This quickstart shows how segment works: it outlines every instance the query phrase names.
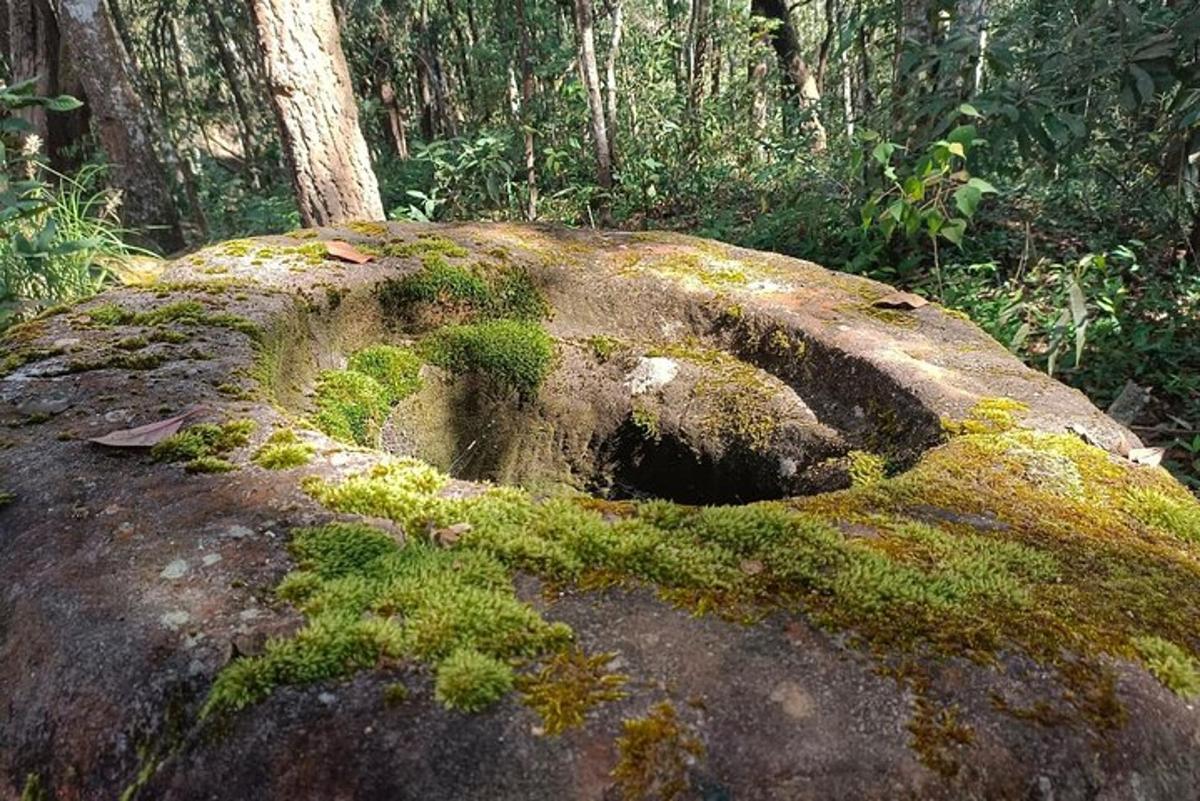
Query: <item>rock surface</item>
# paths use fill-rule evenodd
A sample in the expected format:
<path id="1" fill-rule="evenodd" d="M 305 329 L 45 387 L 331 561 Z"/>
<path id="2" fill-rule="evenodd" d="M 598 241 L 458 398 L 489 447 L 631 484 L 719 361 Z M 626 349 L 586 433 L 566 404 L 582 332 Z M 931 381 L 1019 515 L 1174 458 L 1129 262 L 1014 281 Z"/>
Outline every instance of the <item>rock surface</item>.
<path id="1" fill-rule="evenodd" d="M 1184 799 L 1200 787 L 1200 628 L 1200 506 L 1161 469 L 1130 464 L 1120 454 L 1141 443 L 1077 392 L 1023 366 L 976 327 L 932 304 L 908 311 L 873 306 L 890 288 L 799 261 L 668 234 L 589 233 L 504 225 L 425 226 L 371 223 L 219 245 L 174 263 L 156 287 L 117 290 L 10 330 L 0 348 L 0 798 L 720 799 Z M 87 440 L 199 408 L 178 437 L 153 450 L 102 447 Z M 360 266 L 325 257 L 323 240 L 343 239 L 376 258 Z M 414 553 L 430 563 L 411 585 L 402 562 Z M 536 699 L 546 696 L 580 715 L 565 721 Z M 449 607 L 421 595 L 447 581 Z M 456 658 L 486 662 L 456 675 Z M 697 512 L 699 504 L 750 504 Z"/>

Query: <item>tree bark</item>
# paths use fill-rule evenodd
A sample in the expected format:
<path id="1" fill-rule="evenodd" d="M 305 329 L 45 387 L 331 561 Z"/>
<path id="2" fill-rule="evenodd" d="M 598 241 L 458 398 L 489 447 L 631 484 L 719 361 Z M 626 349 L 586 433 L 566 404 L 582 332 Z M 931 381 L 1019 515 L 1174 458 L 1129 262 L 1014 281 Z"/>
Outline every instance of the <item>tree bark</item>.
<path id="1" fill-rule="evenodd" d="M 524 0 L 516 0 L 516 8 L 519 30 L 519 55 L 522 77 L 521 125 L 524 130 L 524 148 L 527 188 L 527 198 L 526 215 L 530 221 L 537 218 L 538 191 L 535 143 L 532 114 L 533 113 L 534 79 L 529 27 Z"/>
<path id="2" fill-rule="evenodd" d="M 615 160 L 618 105 L 618 92 L 616 67 L 623 31 L 623 13 L 621 0 L 612 0 L 612 30 L 608 52 L 606 58 L 606 129 L 610 161 Z"/>
<path id="3" fill-rule="evenodd" d="M 339 32 L 330 0 L 251 0 L 251 10 L 273 104 L 290 167 L 301 219 L 307 226 L 328 225 L 352 219 L 384 219 L 384 214 L 376 177 L 373 171 L 367 146 L 361 131 L 348 68 L 340 44 Z"/>
<path id="4" fill-rule="evenodd" d="M 204 3 L 209 23 L 209 36 L 225 77 L 225 82 L 230 92 L 239 123 L 239 134 L 242 144 L 246 170 L 253 185 L 258 186 L 256 163 L 258 148 L 254 136 L 254 127 L 250 110 L 241 86 L 241 74 L 234 49 L 230 42 L 228 31 L 220 12 L 215 3 Z"/>
<path id="5" fill-rule="evenodd" d="M 813 152 L 821 152 L 827 148 L 827 135 L 818 112 L 820 94 L 814 74 L 801 54 L 799 37 L 785 0 L 751 0 L 751 14 L 778 22 L 769 36 L 786 83 L 785 94 L 793 100 L 800 113 L 802 127 L 811 135 Z"/>
<path id="6" fill-rule="evenodd" d="M 613 184 L 612 169 L 604 107 L 595 52 L 593 13 L 591 0 L 574 0 L 574 11 L 580 70 L 589 106 L 591 133 L 596 154 L 598 183 L 604 190 L 611 190 Z"/>
<path id="7" fill-rule="evenodd" d="M 179 215 L 155 144 L 159 135 L 150 112 L 138 93 L 128 57 L 103 0 L 60 0 L 60 23 L 90 105 L 93 123 L 110 164 L 112 182 L 122 191 L 121 217 L 125 225 L 141 230 L 144 236 L 168 253 L 180 249 L 184 244 L 179 222 Z"/>
<path id="8" fill-rule="evenodd" d="M 35 90 L 38 95 L 48 96 L 55 94 L 55 86 L 58 34 L 56 23 L 43 3 L 36 0 L 9 0 L 6 11 L 9 40 L 7 44 L 11 83 L 16 84 L 36 77 Z M 43 108 L 36 106 L 18 110 L 13 113 L 31 125 L 34 133 L 45 142 L 49 139 L 47 111 Z"/>
<path id="9" fill-rule="evenodd" d="M 704 73 L 707 56 L 708 32 L 711 13 L 711 0 L 693 0 L 690 18 L 688 42 L 688 110 L 694 114 L 699 108 L 704 96 Z"/>

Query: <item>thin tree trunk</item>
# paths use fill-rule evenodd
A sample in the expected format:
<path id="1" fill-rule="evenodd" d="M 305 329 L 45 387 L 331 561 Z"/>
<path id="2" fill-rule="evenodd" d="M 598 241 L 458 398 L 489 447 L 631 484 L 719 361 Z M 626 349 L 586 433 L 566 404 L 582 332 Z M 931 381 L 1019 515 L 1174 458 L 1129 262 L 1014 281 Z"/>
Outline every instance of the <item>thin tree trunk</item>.
<path id="1" fill-rule="evenodd" d="M 616 67 L 623 31 L 622 0 L 612 0 L 612 32 L 606 60 L 606 128 L 610 161 L 615 161 L 618 106 L 618 92 Z"/>
<path id="2" fill-rule="evenodd" d="M 241 76 L 234 50 L 230 42 L 228 30 L 215 3 L 204 3 L 209 23 L 209 36 L 225 77 L 225 82 L 231 95 L 239 124 L 239 135 L 242 142 L 244 162 L 252 184 L 257 187 L 259 183 L 256 167 L 258 148 L 254 138 L 254 127 L 249 107 L 241 87 Z"/>
<path id="3" fill-rule="evenodd" d="M 605 115 L 595 52 L 592 0 L 574 0 L 574 12 L 579 54 L 579 65 L 590 110 L 591 132 L 596 155 L 598 184 L 605 190 L 611 190 L 613 182 Z"/>
<path id="4" fill-rule="evenodd" d="M 384 80 L 380 85 L 380 95 L 381 103 L 387 115 L 390 133 L 397 158 L 402 161 L 407 160 L 410 156 L 407 143 L 403 110 L 391 80 Z"/>
<path id="5" fill-rule="evenodd" d="M 516 8 L 519 30 L 519 57 L 521 62 L 522 84 L 521 123 L 524 130 L 524 148 L 527 188 L 527 198 L 526 215 L 530 221 L 537 218 L 538 191 L 535 143 L 533 124 L 533 114 L 534 78 L 529 29 L 524 0 L 516 0 Z"/>
<path id="6" fill-rule="evenodd" d="M 809 133 L 814 153 L 824 151 L 827 146 L 827 135 L 819 115 L 820 94 L 814 74 L 801 54 L 799 37 L 785 0 L 752 0 L 752 14 L 777 22 L 770 35 L 787 87 L 785 94 L 793 100 L 799 110 L 802 127 Z"/>
<path id="7" fill-rule="evenodd" d="M 699 108 L 704 96 L 704 73 L 707 57 L 708 34 L 711 14 L 711 0 L 693 0 L 689 29 L 688 46 L 688 110 L 694 114 Z"/>
<path id="8" fill-rule="evenodd" d="M 122 219 L 127 226 L 143 229 L 143 234 L 166 252 L 178 250 L 184 243 L 179 224 L 179 216 L 159 155 L 153 147 L 159 136 L 150 113 L 138 92 L 127 55 L 104 2 L 100 0 L 60 0 L 60 22 L 91 106 L 92 117 L 102 146 L 109 160 L 112 180 L 122 192 Z"/>
<path id="9" fill-rule="evenodd" d="M 208 239 L 208 223 L 198 194 L 195 174 L 190 155 L 192 143 L 184 141 L 182 148 L 178 139 L 170 130 L 169 119 L 166 124 L 170 140 L 170 144 L 178 159 L 182 182 L 191 212 L 192 220 L 199 230 L 202 239 Z M 191 116 L 191 102 L 189 94 L 190 77 L 182 58 L 177 24 L 174 18 L 170 18 L 168 22 L 172 51 L 172 59 L 179 88 L 179 97 L 182 107 L 181 117 L 185 135 L 195 126 Z"/>
<path id="10" fill-rule="evenodd" d="M 749 76 L 753 94 L 751 108 L 753 133 L 757 142 L 756 153 L 759 160 L 766 156 L 765 142 L 768 118 L 767 76 L 770 68 L 764 50 L 769 38 L 765 31 L 756 37 L 752 51 L 753 59 L 749 68 Z"/>
<path id="11" fill-rule="evenodd" d="M 47 16 L 45 6 L 37 0 L 9 0 L 6 11 L 9 40 L 7 47 L 9 54 L 9 81 L 14 84 L 36 78 L 35 93 L 45 96 L 54 94 L 55 67 L 53 63 L 58 36 L 54 19 Z M 34 106 L 14 111 L 15 115 L 30 124 L 34 133 L 44 142 L 49 139 L 47 111 L 42 107 Z"/>
<path id="12" fill-rule="evenodd" d="M 368 148 L 361 131 L 349 73 L 340 45 L 339 33 L 330 0 L 251 0 L 251 10 L 282 140 L 290 164 L 299 212 L 305 225 L 328 225 L 352 219 L 384 219 L 384 214 L 376 177 L 372 169 Z"/>

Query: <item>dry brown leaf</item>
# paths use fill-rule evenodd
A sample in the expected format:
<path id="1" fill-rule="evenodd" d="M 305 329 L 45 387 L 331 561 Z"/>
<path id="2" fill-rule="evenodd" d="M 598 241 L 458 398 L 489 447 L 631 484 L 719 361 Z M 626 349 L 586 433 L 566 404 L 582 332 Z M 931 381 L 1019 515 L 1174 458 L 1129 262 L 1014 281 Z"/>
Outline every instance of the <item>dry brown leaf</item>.
<path id="1" fill-rule="evenodd" d="M 910 292 L 898 291 L 875 300 L 872 305 L 877 308 L 912 310 L 928 305 L 928 301 L 920 296 Z"/>
<path id="2" fill-rule="evenodd" d="M 110 447 L 125 448 L 147 448 L 152 447 L 176 433 L 187 419 L 203 411 L 202 407 L 196 407 L 176 416 L 134 428 L 115 431 L 98 438 L 90 438 L 90 442 Z"/>
<path id="3" fill-rule="evenodd" d="M 373 257 L 360 251 L 345 241 L 337 240 L 332 240 L 325 243 L 327 254 L 334 258 L 356 264 L 362 264 L 371 261 Z"/>
<path id="4" fill-rule="evenodd" d="M 1135 448 L 1130 450 L 1127 458 L 1132 462 L 1136 464 L 1151 466 L 1158 466 L 1161 462 L 1165 453 L 1165 448 L 1159 447 L 1145 447 L 1141 448 Z"/>

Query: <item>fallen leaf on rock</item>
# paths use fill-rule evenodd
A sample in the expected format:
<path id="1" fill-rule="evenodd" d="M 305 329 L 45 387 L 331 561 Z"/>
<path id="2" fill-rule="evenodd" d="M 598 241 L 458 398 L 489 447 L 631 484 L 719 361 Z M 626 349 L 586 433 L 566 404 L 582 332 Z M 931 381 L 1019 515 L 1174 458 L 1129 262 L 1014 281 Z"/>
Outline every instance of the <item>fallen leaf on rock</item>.
<path id="1" fill-rule="evenodd" d="M 334 258 L 356 264 L 362 264 L 371 261 L 373 257 L 360 251 L 345 241 L 337 240 L 332 240 L 325 243 L 327 254 Z"/>
<path id="2" fill-rule="evenodd" d="M 1144 447 L 1130 450 L 1127 458 L 1132 462 L 1136 464 L 1151 466 L 1156 466 L 1160 464 L 1165 453 L 1165 448 L 1159 447 Z"/>
<path id="3" fill-rule="evenodd" d="M 897 291 L 875 300 L 872 305 L 877 308 L 912 310 L 928 305 L 928 301 L 920 296 L 909 292 Z"/>
<path id="4" fill-rule="evenodd" d="M 176 433 L 187 419 L 203 411 L 202 407 L 196 407 L 176 416 L 138 427 L 111 432 L 101 437 L 88 439 L 91 442 L 109 447 L 128 448 L 147 448 L 152 447 Z"/>

